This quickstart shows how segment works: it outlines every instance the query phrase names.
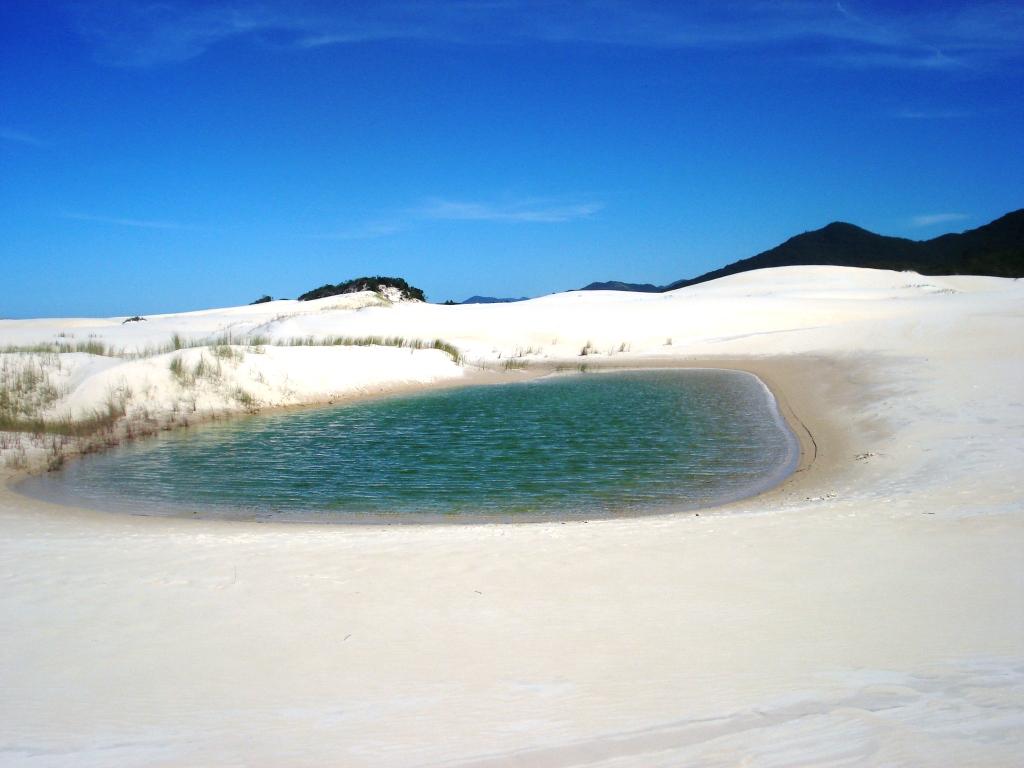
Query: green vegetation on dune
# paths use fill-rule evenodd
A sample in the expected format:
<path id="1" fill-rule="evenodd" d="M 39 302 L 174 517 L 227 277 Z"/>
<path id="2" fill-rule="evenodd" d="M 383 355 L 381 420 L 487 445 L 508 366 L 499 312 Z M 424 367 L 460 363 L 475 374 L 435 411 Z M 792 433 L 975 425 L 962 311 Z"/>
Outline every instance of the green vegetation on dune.
<path id="1" fill-rule="evenodd" d="M 405 348 L 418 350 L 425 349 L 435 349 L 445 352 L 457 363 L 461 364 L 464 358 L 458 347 L 441 339 L 426 340 L 396 336 L 389 337 L 379 336 L 352 337 L 348 336 L 307 336 L 282 339 L 273 341 L 273 346 L 381 346 Z"/>
<path id="2" fill-rule="evenodd" d="M 393 288 L 399 291 L 403 299 L 409 299 L 425 301 L 425 295 L 421 289 L 411 286 L 402 278 L 379 276 L 366 276 L 334 284 L 326 284 L 303 294 L 298 297 L 298 301 L 304 301 L 345 294 L 367 291 L 377 292 L 384 288 Z"/>
<path id="3" fill-rule="evenodd" d="M 66 393 L 55 376 L 66 370 L 62 354 L 81 352 L 132 360 L 192 349 L 202 350 L 188 362 L 179 354 L 173 354 L 167 363 L 168 371 L 182 390 L 189 392 L 202 382 L 207 386 L 225 383 L 225 372 L 244 361 L 246 353 L 262 353 L 265 346 L 378 346 L 422 350 L 434 349 L 447 353 L 456 364 L 463 364 L 464 358 L 460 348 L 441 339 L 423 339 L 394 336 L 306 336 L 272 340 L 265 336 L 254 335 L 238 337 L 230 334 L 201 338 L 187 338 L 175 333 L 166 344 L 131 353 L 110 347 L 94 340 L 79 343 L 57 342 L 4 348 L 0 357 L 0 431 L 85 437 L 110 430 L 125 414 L 130 392 L 111 393 L 106 403 L 92 412 L 73 418 L 69 415 L 44 417 L 44 413 L 53 409 Z M 247 410 L 257 410 L 258 404 L 255 395 L 235 385 L 228 395 Z"/>

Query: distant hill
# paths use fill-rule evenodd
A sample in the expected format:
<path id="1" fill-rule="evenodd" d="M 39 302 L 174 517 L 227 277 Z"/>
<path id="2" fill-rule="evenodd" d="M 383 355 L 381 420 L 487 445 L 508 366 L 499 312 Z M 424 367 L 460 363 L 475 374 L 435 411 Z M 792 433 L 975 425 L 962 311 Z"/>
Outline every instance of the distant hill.
<path id="1" fill-rule="evenodd" d="M 298 296 L 298 301 L 305 301 L 338 295 L 367 291 L 386 292 L 389 288 L 398 298 L 425 301 L 425 296 L 421 289 L 411 286 L 402 278 L 379 276 L 355 278 L 338 284 L 327 284 Z"/>
<path id="2" fill-rule="evenodd" d="M 528 300 L 527 297 L 513 298 L 499 298 L 484 296 L 473 296 L 460 303 L 465 304 L 481 304 L 510 303 Z"/>
<path id="3" fill-rule="evenodd" d="M 805 265 L 827 265 L 872 268 L 902 271 L 911 270 L 926 275 L 968 274 L 1007 277 L 1024 277 L 1024 209 L 1019 209 L 981 227 L 956 234 L 948 234 L 924 241 L 879 235 L 848 223 L 834 222 L 821 229 L 798 235 L 769 250 L 691 279 L 684 279 L 659 287 L 646 284 L 612 283 L 591 283 L 582 290 L 667 291 L 751 270 L 774 267 Z"/>
<path id="4" fill-rule="evenodd" d="M 627 283 L 619 281 L 607 281 L 605 282 L 594 282 L 587 285 L 581 290 L 604 290 L 621 291 L 644 292 L 660 292 L 664 290 L 663 287 L 648 283 Z"/>

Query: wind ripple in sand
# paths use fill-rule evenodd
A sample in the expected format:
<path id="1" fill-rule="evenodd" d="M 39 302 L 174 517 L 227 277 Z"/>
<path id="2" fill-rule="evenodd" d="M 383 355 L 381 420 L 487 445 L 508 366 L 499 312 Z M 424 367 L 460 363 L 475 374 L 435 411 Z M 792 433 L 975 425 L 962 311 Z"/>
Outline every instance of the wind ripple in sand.
<path id="1" fill-rule="evenodd" d="M 698 765 L 704 768 L 731 768 L 738 765 L 768 768 L 804 766 L 951 765 L 1019 766 L 1024 736 L 1024 659 L 966 660 L 957 665 L 936 666 L 911 674 L 863 669 L 835 677 L 836 692 L 827 697 L 815 692 L 799 693 L 716 718 L 683 720 L 644 730 L 606 735 L 585 741 L 448 763 L 459 768 L 509 768 L 513 766 L 586 766 L 590 768 L 622 768 L 640 765 L 652 768 Z"/>

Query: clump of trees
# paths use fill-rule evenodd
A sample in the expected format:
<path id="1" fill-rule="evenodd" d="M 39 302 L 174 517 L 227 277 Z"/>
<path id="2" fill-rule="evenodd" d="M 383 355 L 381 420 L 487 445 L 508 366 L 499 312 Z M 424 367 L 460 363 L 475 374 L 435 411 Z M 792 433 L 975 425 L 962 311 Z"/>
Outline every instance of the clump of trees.
<path id="1" fill-rule="evenodd" d="M 334 284 L 326 284 L 303 294 L 298 297 L 298 301 L 304 301 L 345 294 L 367 291 L 378 291 L 382 288 L 394 288 L 399 290 L 403 299 L 410 299 L 422 301 L 426 300 L 424 293 L 421 289 L 411 286 L 403 278 L 380 276 L 366 276 Z"/>

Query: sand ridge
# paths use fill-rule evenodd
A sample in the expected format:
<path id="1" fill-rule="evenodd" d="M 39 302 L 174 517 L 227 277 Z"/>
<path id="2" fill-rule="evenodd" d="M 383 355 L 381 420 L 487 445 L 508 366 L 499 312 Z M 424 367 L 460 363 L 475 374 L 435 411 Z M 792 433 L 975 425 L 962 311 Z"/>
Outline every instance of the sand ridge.
<path id="1" fill-rule="evenodd" d="M 0 650 L 0 764 L 488 766 L 831 765 L 1019 765 L 1024 754 L 1024 581 L 1018 557 L 1024 540 L 1024 347 L 1023 286 L 1017 281 L 811 267 L 754 272 L 664 295 L 570 294 L 493 307 L 400 306 L 314 312 L 289 320 L 310 333 L 420 332 L 443 338 L 496 365 L 518 350 L 542 345 L 548 361 L 581 362 L 577 351 L 590 340 L 604 364 L 733 366 L 753 372 L 769 385 L 785 411 L 813 436 L 814 461 L 777 490 L 715 513 L 521 526 L 286 526 L 137 517 L 59 508 L 0 493 L 0 611 L 6 627 Z M 212 334 L 253 309 L 162 318 L 153 338 L 177 326 Z M 63 320 L 0 327 L 0 343 L 58 332 Z"/>

